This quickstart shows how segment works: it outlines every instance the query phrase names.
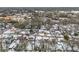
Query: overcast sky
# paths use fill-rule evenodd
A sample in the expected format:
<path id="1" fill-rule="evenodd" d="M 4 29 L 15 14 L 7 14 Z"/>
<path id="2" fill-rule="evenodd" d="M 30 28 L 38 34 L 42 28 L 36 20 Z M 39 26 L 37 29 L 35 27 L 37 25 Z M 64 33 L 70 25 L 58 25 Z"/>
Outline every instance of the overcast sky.
<path id="1" fill-rule="evenodd" d="M 77 0 L 0 0 L 0 7 L 79 7 L 79 1 Z"/>

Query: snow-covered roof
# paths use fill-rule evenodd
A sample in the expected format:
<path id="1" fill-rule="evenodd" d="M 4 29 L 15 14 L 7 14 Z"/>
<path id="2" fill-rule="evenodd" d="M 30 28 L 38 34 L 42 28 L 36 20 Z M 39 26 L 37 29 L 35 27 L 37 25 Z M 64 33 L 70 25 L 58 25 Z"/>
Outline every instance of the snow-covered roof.
<path id="1" fill-rule="evenodd" d="M 26 34 L 26 32 L 24 31 L 22 31 L 21 34 Z"/>
<path id="2" fill-rule="evenodd" d="M 58 41 L 64 40 L 64 38 L 58 38 Z"/>
<path id="3" fill-rule="evenodd" d="M 9 30 L 6 31 L 2 34 L 8 34 L 15 33 L 15 31 L 13 31 L 9 29 Z"/>
<path id="4" fill-rule="evenodd" d="M 37 35 L 44 36 L 44 33 L 40 33 Z"/>
<path id="5" fill-rule="evenodd" d="M 37 36 L 36 38 L 37 40 L 41 40 L 43 38 L 41 36 Z"/>
<path id="6" fill-rule="evenodd" d="M 46 33 L 51 33 L 48 31 L 43 31 Z"/>
<path id="7" fill-rule="evenodd" d="M 43 39 L 49 39 L 49 37 L 45 37 L 44 35 Z"/>
<path id="8" fill-rule="evenodd" d="M 47 36 L 51 36 L 51 34 L 47 34 Z"/>
<path id="9" fill-rule="evenodd" d="M 16 47 L 16 43 L 13 42 L 9 47 L 10 48 L 15 48 Z"/>
<path id="10" fill-rule="evenodd" d="M 20 40 L 16 40 L 16 44 L 19 44 Z"/>
<path id="11" fill-rule="evenodd" d="M 36 36 L 30 35 L 29 38 L 34 39 L 35 37 Z"/>
<path id="12" fill-rule="evenodd" d="M 2 35 L 0 35 L 0 38 L 2 38 Z"/>
<path id="13" fill-rule="evenodd" d="M 44 32 L 46 30 L 40 29 L 39 32 Z"/>
<path id="14" fill-rule="evenodd" d="M 61 34 L 61 32 L 59 31 L 55 31 L 55 33 Z"/>
<path id="15" fill-rule="evenodd" d="M 32 50 L 32 47 L 30 43 L 28 43 L 26 49 L 28 50 Z"/>

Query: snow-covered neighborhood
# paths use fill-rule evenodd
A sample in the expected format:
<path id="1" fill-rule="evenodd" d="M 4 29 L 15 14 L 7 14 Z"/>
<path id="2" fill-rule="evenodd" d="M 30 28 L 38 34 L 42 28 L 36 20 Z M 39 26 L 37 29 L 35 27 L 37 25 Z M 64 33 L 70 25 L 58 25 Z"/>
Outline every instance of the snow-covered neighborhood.
<path id="1" fill-rule="evenodd" d="M 0 51 L 3 52 L 23 52 L 21 51 L 30 52 L 78 52 L 79 50 L 79 11 L 69 10 L 71 11 L 57 10 L 59 11 L 55 10 L 51 9 L 52 10 L 44 10 L 40 9 L 42 10 L 35 9 L 35 11 L 33 8 L 33 10 L 25 8 L 4 8 L 6 9 L 2 8 L 2 10 L 0 7 Z"/>

